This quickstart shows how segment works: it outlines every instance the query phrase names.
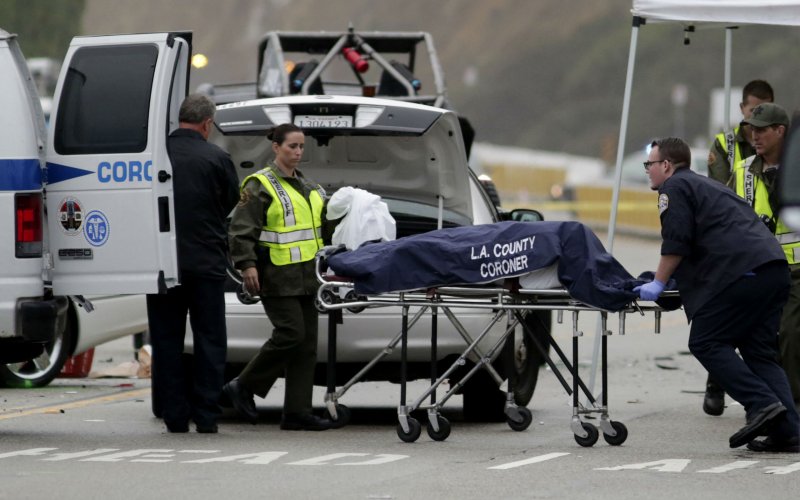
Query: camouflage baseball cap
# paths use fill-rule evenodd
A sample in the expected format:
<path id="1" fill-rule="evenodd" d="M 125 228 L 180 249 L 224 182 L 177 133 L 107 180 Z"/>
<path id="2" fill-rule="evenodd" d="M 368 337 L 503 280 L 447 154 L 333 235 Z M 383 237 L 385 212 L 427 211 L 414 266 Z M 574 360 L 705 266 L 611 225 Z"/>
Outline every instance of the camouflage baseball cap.
<path id="1" fill-rule="evenodd" d="M 751 118 L 742 121 L 756 127 L 766 127 L 772 125 L 783 125 L 788 127 L 790 123 L 788 114 L 783 108 L 773 103 L 762 103 L 753 108 Z"/>

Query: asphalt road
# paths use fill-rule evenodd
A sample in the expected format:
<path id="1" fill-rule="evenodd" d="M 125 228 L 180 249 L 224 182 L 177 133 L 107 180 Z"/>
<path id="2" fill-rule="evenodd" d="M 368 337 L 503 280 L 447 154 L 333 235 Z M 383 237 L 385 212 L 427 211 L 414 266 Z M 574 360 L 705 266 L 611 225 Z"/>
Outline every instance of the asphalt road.
<path id="1" fill-rule="evenodd" d="M 800 454 L 758 454 L 742 449 L 730 450 L 727 438 L 745 422 L 743 408 L 729 400 L 723 417 L 708 417 L 700 410 L 705 373 L 686 349 L 688 327 L 681 311 L 664 315 L 660 334 L 653 334 L 653 315 L 628 317 L 626 335 L 620 337 L 616 321 L 609 322 L 614 335 L 609 338 L 609 414 L 627 426 L 629 437 L 622 446 L 609 446 L 602 438 L 591 448 L 578 446 L 570 429 L 571 401 L 549 368 L 542 373 L 531 405 L 533 423 L 526 431 L 514 432 L 505 423 L 471 424 L 462 419 L 460 396 L 452 397 L 443 413 L 453 424 L 449 439 L 435 443 L 424 433 L 415 443 L 403 443 L 396 436 L 398 385 L 362 382 L 341 399 L 354 411 L 350 426 L 320 433 L 280 431 L 278 427 L 283 391 L 282 380 L 265 400 L 257 400 L 262 419 L 254 426 L 225 415 L 218 435 L 168 434 L 162 422 L 151 415 L 148 379 L 59 379 L 45 389 L 0 391 L 0 499 L 217 498 L 461 498 L 631 498 L 796 498 L 800 478 Z M 659 247 L 656 241 L 619 237 L 613 250 L 632 275 L 654 267 Z M 133 359 L 130 339 L 122 339 L 96 348 L 94 370 L 102 370 Z M 578 324 L 581 330 L 579 366 L 587 382 L 593 367 L 593 339 L 597 324 L 595 315 L 582 315 Z M 570 353 L 572 333 L 565 314 L 565 324 L 557 326 L 554 334 L 559 344 Z M 411 398 L 425 390 L 425 382 L 414 382 L 409 391 Z M 321 409 L 323 388 L 316 388 L 315 402 Z"/>

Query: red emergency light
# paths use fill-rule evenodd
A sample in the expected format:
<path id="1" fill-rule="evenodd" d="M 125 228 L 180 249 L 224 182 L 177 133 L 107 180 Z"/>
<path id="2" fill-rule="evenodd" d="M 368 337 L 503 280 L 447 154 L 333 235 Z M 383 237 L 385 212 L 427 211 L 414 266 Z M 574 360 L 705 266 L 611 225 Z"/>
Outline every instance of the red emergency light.
<path id="1" fill-rule="evenodd" d="M 345 58 L 353 67 L 357 72 L 362 73 L 366 72 L 369 68 L 369 64 L 362 54 L 361 54 L 354 48 L 350 47 L 346 47 L 341 50 Z"/>

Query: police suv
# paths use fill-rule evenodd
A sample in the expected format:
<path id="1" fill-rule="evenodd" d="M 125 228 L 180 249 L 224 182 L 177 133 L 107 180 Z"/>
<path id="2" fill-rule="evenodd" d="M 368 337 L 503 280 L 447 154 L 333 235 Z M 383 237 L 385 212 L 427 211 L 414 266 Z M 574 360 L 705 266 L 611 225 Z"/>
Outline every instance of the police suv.
<path id="1" fill-rule="evenodd" d="M 10 385 L 30 386 L 47 384 L 60 370 L 67 357 L 110 339 L 146 330 L 146 309 L 141 294 L 161 292 L 178 283 L 170 165 L 166 149 L 167 134 L 178 126 L 178 109 L 187 89 L 192 35 L 185 33 L 169 33 L 75 38 L 69 47 L 55 92 L 52 115 L 47 130 L 36 90 L 15 36 L 0 29 L 0 211 L 7 215 L 0 246 L 0 380 Z"/>

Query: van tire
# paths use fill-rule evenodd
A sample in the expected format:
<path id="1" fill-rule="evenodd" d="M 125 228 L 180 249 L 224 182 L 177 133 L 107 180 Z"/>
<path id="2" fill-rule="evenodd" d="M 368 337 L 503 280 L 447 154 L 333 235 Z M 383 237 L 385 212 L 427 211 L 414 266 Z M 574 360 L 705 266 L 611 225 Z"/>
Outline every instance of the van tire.
<path id="1" fill-rule="evenodd" d="M 23 388 L 32 388 L 46 386 L 59 375 L 75 344 L 75 332 L 76 326 L 74 314 L 70 309 L 65 328 L 53 341 L 47 343 L 43 353 L 32 360 L 16 363 L 0 364 L 0 382 L 4 387 Z"/>

